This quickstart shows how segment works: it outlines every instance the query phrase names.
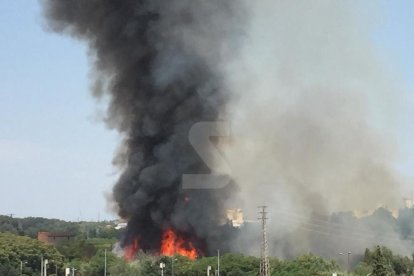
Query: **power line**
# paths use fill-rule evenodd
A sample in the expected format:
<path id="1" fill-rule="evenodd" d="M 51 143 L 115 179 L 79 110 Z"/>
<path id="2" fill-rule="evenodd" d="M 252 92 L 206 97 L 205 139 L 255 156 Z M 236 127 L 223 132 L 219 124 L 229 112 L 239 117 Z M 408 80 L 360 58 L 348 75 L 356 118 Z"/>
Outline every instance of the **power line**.
<path id="1" fill-rule="evenodd" d="M 393 245 L 403 241 L 396 236 L 392 238 L 390 235 L 389 237 L 382 235 L 376 235 L 373 233 L 369 234 L 356 231 L 340 231 L 337 229 L 332 228 L 328 225 L 322 225 L 314 223 L 304 222 L 302 221 L 296 228 L 315 233 L 329 236 L 337 238 L 341 237 L 347 239 L 357 241 L 369 241 L 367 240 L 376 241 L 382 243 L 385 245 Z M 290 219 L 286 217 L 280 219 Z"/>
<path id="2" fill-rule="evenodd" d="M 376 237 L 372 230 L 366 228 L 362 228 L 363 225 L 359 224 L 357 229 L 355 226 L 350 226 L 344 223 L 334 222 L 298 214 L 299 213 L 292 212 L 274 211 L 282 216 L 277 219 L 286 219 L 297 222 L 301 224 L 307 224 L 312 226 L 325 227 L 331 230 L 337 232 L 339 229 L 348 233 L 353 233 L 356 235 L 363 236 Z M 381 233 L 381 237 L 386 239 L 401 240 L 401 238 L 397 235 L 398 233 L 393 234 L 389 233 Z M 414 235 L 406 235 L 405 238 L 414 240 Z M 361 223 L 359 220 L 357 223 Z"/>

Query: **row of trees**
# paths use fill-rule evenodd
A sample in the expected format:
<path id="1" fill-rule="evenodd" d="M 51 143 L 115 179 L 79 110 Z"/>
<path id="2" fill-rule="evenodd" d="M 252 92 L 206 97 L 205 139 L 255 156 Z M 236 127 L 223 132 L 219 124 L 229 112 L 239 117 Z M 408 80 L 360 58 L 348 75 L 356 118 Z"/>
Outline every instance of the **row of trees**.
<path id="1" fill-rule="evenodd" d="M 108 275 L 160 275 L 160 262 L 166 263 L 165 275 L 171 275 L 171 264 L 172 258 L 139 254 L 136 261 L 129 263 L 112 253 L 120 231 L 107 227 L 108 222 L 67 222 L 60 220 L 37 218 L 30 218 L 18 219 L 0 215 L 0 275 L 20 275 L 22 269 L 23 275 L 39 275 L 41 258 L 50 260 L 48 275 L 53 275 L 57 272 L 62 275 L 65 267 L 76 267 L 78 276 L 84 276 L 103 275 L 105 249 L 107 253 Z M 352 275 L 413 275 L 414 263 L 411 258 L 397 255 L 385 247 L 378 247 L 368 250 L 360 257 Z M 380 209 L 371 216 L 362 219 L 358 219 L 347 213 L 338 214 L 331 216 L 331 221 L 337 223 L 345 223 L 355 228 L 369 226 L 383 232 L 384 222 L 400 233 L 403 238 L 411 239 L 414 222 L 414 213 L 412 209 L 402 210 L 399 219 L 394 219 L 386 209 Z M 331 275 L 334 271 L 339 275 L 346 275 L 334 261 L 329 260 L 310 254 L 288 260 L 270 259 L 272 275 Z M 257 275 L 259 268 L 259 259 L 255 257 L 232 254 L 225 254 L 221 260 L 221 276 L 248 275 Z M 175 275 L 205 275 L 208 266 L 212 266 L 212 276 L 218 259 L 214 257 L 205 257 L 192 261 L 180 256 L 174 256 Z M 45 245 L 35 239 L 38 231 L 57 231 L 70 232 L 76 235 L 76 239 L 55 247 Z"/>
<path id="2" fill-rule="evenodd" d="M 393 254 L 390 250 L 384 247 L 377 247 L 372 250 L 366 250 L 364 259 L 356 268 L 353 272 L 348 274 L 341 269 L 334 261 L 324 259 L 320 257 L 310 254 L 303 255 L 292 260 L 280 260 L 276 258 L 270 258 L 271 276 L 307 276 L 311 275 L 326 276 L 331 276 L 334 272 L 338 275 L 351 275 L 360 276 L 373 275 L 380 276 L 413 275 L 414 263 L 412 259 Z M 210 275 L 214 275 L 214 271 L 217 267 L 217 257 L 205 257 L 192 261 L 182 256 L 166 257 L 158 257 L 142 254 L 138 255 L 136 260 L 132 263 L 128 263 L 109 252 L 108 259 L 108 275 L 128 276 L 133 275 L 152 276 L 156 276 L 160 275 L 160 263 L 165 263 L 164 275 L 171 275 L 174 268 L 174 275 L 181 276 L 187 276 L 206 275 L 207 266 L 213 267 Z M 220 275 L 225 276 L 257 276 L 259 269 L 259 259 L 255 257 L 238 254 L 226 254 L 221 257 L 220 264 Z M 93 275 L 102 275 L 104 268 L 104 258 L 102 250 L 88 261 L 82 264 L 78 264 L 80 275 L 92 276 Z"/>
<path id="3" fill-rule="evenodd" d="M 34 275 L 40 271 L 41 258 L 50 260 L 50 267 L 61 269 L 64 264 L 64 258 L 60 252 L 53 246 L 48 246 L 43 243 L 29 237 L 20 236 L 10 233 L 0 233 L 0 275 L 16 275 L 20 275 L 21 272 L 26 275 Z"/>
<path id="4" fill-rule="evenodd" d="M 21 236 L 11 233 L 0 233 L 0 276 L 28 275 L 39 275 L 41 268 L 42 259 L 48 261 L 48 275 L 63 275 L 65 267 L 75 267 L 78 271 L 75 275 L 103 275 L 104 263 L 104 252 L 107 251 L 108 263 L 112 264 L 123 263 L 123 259 L 117 257 L 111 253 L 115 240 L 111 239 L 95 239 L 83 240 L 81 239 L 67 242 L 57 246 L 47 245 L 35 239 L 25 236 Z"/>
<path id="5" fill-rule="evenodd" d="M 412 258 L 395 254 L 392 251 L 385 247 L 376 246 L 374 250 L 366 249 L 363 260 L 355 269 L 355 275 L 368 275 L 370 272 L 373 275 L 383 276 L 396 275 L 414 275 L 414 257 Z"/>
<path id="6" fill-rule="evenodd" d="M 110 239 L 118 237 L 119 231 L 113 228 L 108 228 L 107 225 L 114 226 L 114 221 L 90 222 L 72 222 L 56 219 L 50 219 L 38 217 L 16 218 L 8 216 L 0 215 L 0 232 L 8 232 L 23 236 L 28 236 L 33 238 L 37 238 L 37 233 L 42 231 L 55 232 L 68 232 L 80 239 L 99 238 L 105 238 Z"/>
<path id="7" fill-rule="evenodd" d="M 205 275 L 208 266 L 216 267 L 217 257 L 204 257 L 193 261 L 181 256 L 176 256 L 172 258 L 164 256 L 160 257 L 143 254 L 139 254 L 136 261 L 128 263 L 122 258 L 113 254 L 107 240 L 76 240 L 56 247 L 46 245 L 34 239 L 9 233 L 0 233 L 0 275 L 19 276 L 22 268 L 23 275 L 39 275 L 42 257 L 49 260 L 49 266 L 48 275 L 53 275 L 57 272 L 62 275 L 65 267 L 73 267 L 77 269 L 76 275 L 88 276 L 103 275 L 105 264 L 105 248 L 106 252 L 108 275 L 126 276 L 135 275 L 156 276 L 160 275 L 160 262 L 166 263 L 165 275 L 171 275 L 172 266 L 174 266 L 175 274 L 184 276 L 197 275 Z M 335 263 L 312 255 L 305 255 L 291 261 L 282 261 L 274 258 L 270 260 L 274 275 L 332 275 L 329 273 L 340 270 Z M 221 259 L 221 275 L 225 276 L 246 275 L 257 275 L 259 268 L 259 258 L 237 254 L 225 254 Z"/>
<path id="8" fill-rule="evenodd" d="M 181 256 L 168 257 L 147 255 L 142 253 L 138 254 L 135 261 L 128 263 L 121 257 L 115 255 L 111 249 L 111 243 L 104 239 L 94 240 L 79 240 L 66 243 L 57 247 L 49 246 L 29 237 L 20 236 L 10 233 L 0 233 L 0 275 L 39 275 L 41 258 L 49 259 L 48 275 L 62 275 L 65 267 L 75 267 L 77 276 L 88 276 L 103 275 L 105 266 L 105 250 L 106 248 L 107 275 L 127 276 L 134 275 L 151 276 L 160 275 L 160 263 L 166 264 L 163 275 L 170 275 L 174 266 L 174 275 L 181 276 L 206 275 L 207 266 L 212 266 L 212 276 L 217 266 L 217 257 L 203 257 L 193 261 Z M 380 276 L 399 275 L 413 275 L 414 267 L 413 259 L 395 254 L 387 248 L 378 246 L 371 250 L 367 249 L 362 260 L 350 275 L 376 275 Z M 291 260 L 282 260 L 275 258 L 270 258 L 271 275 L 290 276 L 331 275 L 335 272 L 339 275 L 347 275 L 334 261 L 325 259 L 311 254 L 306 254 Z M 220 272 L 222 276 L 257 276 L 259 269 L 259 258 L 237 254 L 226 254 L 221 257 Z"/>
<path id="9" fill-rule="evenodd" d="M 131 263 L 120 262 L 116 260 L 109 269 L 110 275 L 129 276 L 131 275 L 160 276 L 160 263 L 166 264 L 164 271 L 164 275 L 171 275 L 174 268 L 174 275 L 187 276 L 206 275 L 207 267 L 211 266 L 212 270 L 210 275 L 214 275 L 214 272 L 217 267 L 217 257 L 205 257 L 192 261 L 182 256 L 164 257 L 157 258 L 142 254 L 137 260 Z M 340 272 L 340 270 L 334 262 L 325 260 L 319 257 L 311 255 L 304 255 L 296 259 L 289 261 L 283 261 L 272 258 L 269 263 L 272 268 L 272 275 L 280 275 L 284 276 L 291 275 L 299 276 L 320 275 L 327 275 L 331 276 L 333 272 Z M 244 256 L 240 254 L 226 254 L 221 257 L 220 275 L 225 276 L 257 276 L 259 271 L 259 258 L 248 256 Z"/>
<path id="10" fill-rule="evenodd" d="M 312 275 L 323 276 L 331 276 L 335 272 L 339 276 L 344 275 L 367 276 L 365 275 L 386 276 L 398 276 L 413 275 L 414 265 L 413 259 L 394 254 L 387 248 L 378 246 L 371 250 L 367 248 L 363 261 L 357 266 L 353 272 L 349 273 L 344 272 L 334 261 L 324 259 L 320 257 L 310 254 L 303 255 L 292 260 L 281 260 L 274 258 L 270 258 L 271 276 L 308 276 Z M 205 257 L 192 261 L 182 256 L 166 257 L 156 257 L 143 254 L 140 254 L 134 262 L 128 263 L 112 254 L 108 254 L 108 275 L 128 276 L 132 275 L 143 276 L 156 276 L 160 275 L 160 263 L 165 263 L 164 275 L 171 275 L 174 268 L 174 275 L 181 276 L 187 276 L 206 275 L 207 266 L 212 266 L 212 273 L 209 275 L 214 275 L 214 271 L 217 267 L 217 257 Z M 259 269 L 259 259 L 255 257 L 238 254 L 226 254 L 221 257 L 220 263 L 220 275 L 225 276 L 257 276 Z M 80 275 L 102 275 L 104 267 L 104 257 L 101 251 L 89 261 L 80 266 Z"/>

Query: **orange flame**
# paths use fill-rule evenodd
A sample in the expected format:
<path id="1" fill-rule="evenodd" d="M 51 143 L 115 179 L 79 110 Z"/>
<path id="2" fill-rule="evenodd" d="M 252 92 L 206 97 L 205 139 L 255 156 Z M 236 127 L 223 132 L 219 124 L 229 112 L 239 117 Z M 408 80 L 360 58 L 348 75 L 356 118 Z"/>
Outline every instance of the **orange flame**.
<path id="1" fill-rule="evenodd" d="M 135 254 L 139 249 L 139 247 L 138 238 L 134 238 L 134 239 L 133 243 L 124 248 L 124 258 L 128 261 L 132 261 L 134 259 L 135 255 Z"/>
<path id="2" fill-rule="evenodd" d="M 160 253 L 166 256 L 173 256 L 176 254 L 187 257 L 192 260 L 197 259 L 197 252 L 192 243 L 179 236 L 171 229 L 167 229 L 163 234 Z"/>

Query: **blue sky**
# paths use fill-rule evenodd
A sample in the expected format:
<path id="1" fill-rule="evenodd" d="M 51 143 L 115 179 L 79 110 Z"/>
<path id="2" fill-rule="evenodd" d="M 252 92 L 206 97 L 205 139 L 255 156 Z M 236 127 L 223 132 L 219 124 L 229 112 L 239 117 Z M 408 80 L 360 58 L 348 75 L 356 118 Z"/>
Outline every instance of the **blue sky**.
<path id="1" fill-rule="evenodd" d="M 0 10 L 0 77 L 0 214 L 13 213 L 20 217 L 29 216 L 53 217 L 74 220 L 78 219 L 93 220 L 115 217 L 106 210 L 105 192 L 109 192 L 116 178 L 116 172 L 111 163 L 118 139 L 116 133 L 105 128 L 98 116 L 102 109 L 90 95 L 88 74 L 89 70 L 86 47 L 81 43 L 73 39 L 44 31 L 39 5 L 37 1 L 17 0 L 10 1 L 0 0 L 2 8 Z M 398 114 L 397 140 L 401 148 L 401 162 L 396 165 L 403 174 L 413 177 L 414 173 L 411 168 L 414 162 L 414 79 L 411 75 L 414 71 L 414 1 L 406 0 L 382 2 L 385 17 L 373 35 L 373 39 L 381 55 L 384 66 L 391 66 L 397 77 L 398 84 L 406 99 Z"/>
<path id="2" fill-rule="evenodd" d="M 36 216 L 55 217 L 75 220 L 80 219 L 100 219 L 112 217 L 106 210 L 105 192 L 109 192 L 115 179 L 115 170 L 111 164 L 117 141 L 115 133 L 108 130 L 99 122 L 98 115 L 99 108 L 89 92 L 88 65 L 85 46 L 73 39 L 44 31 L 39 5 L 36 1 L 14 0 L 3 3 L 0 13 L 0 73 L 1 79 L 0 96 L 0 214 L 13 213 L 17 216 Z"/>
<path id="3" fill-rule="evenodd" d="M 397 113 L 398 123 L 396 127 L 396 135 L 400 153 L 401 162 L 396 167 L 405 175 L 411 178 L 414 176 L 414 76 L 414 2 L 409 0 L 399 0 L 397 1 L 381 1 L 383 12 L 383 19 L 373 36 L 375 45 L 378 49 L 380 58 L 387 69 L 393 73 L 394 82 L 400 91 L 396 92 L 396 97 L 400 97 L 402 103 Z M 410 188 L 414 191 L 414 182 L 409 184 Z"/>

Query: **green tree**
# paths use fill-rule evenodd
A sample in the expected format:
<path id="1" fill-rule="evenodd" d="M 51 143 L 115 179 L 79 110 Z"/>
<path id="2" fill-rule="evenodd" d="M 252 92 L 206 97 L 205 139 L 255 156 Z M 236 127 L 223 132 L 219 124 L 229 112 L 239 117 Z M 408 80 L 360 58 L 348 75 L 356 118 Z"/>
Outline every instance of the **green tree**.
<path id="1" fill-rule="evenodd" d="M 370 268 L 374 275 L 374 273 L 379 273 L 382 271 L 386 271 L 387 275 L 411 275 L 413 271 L 414 265 L 413 260 L 408 257 L 395 254 L 388 248 L 378 246 L 372 251 L 368 249 L 365 250 L 364 259 L 357 267 L 355 271 L 358 275 L 364 275 L 369 274 L 362 272 L 363 270 L 368 271 Z"/>
<path id="2" fill-rule="evenodd" d="M 89 262 L 84 263 L 80 270 L 81 270 L 83 276 L 87 276 L 102 275 L 104 274 L 105 262 L 105 254 L 104 250 L 99 250 L 89 261 Z M 117 261 L 117 257 L 111 252 L 106 252 L 107 267 L 109 267 L 113 265 Z"/>
<path id="3" fill-rule="evenodd" d="M 74 259 L 79 259 L 83 260 L 88 261 L 95 255 L 97 251 L 94 245 L 86 242 L 85 240 L 77 240 L 75 241 L 68 241 L 57 246 L 58 251 L 68 260 L 70 261 Z"/>
<path id="4" fill-rule="evenodd" d="M 5 276 L 18 276 L 20 275 L 20 271 L 14 267 L 8 264 L 0 264 L 0 275 Z"/>
<path id="5" fill-rule="evenodd" d="M 79 224 L 74 222 L 67 222 L 62 220 L 54 219 L 50 219 L 38 217 L 29 217 L 20 219 L 18 218 L 14 219 L 21 226 L 21 230 L 22 234 L 27 235 L 33 238 L 37 237 L 38 232 L 44 231 L 51 232 L 67 232 L 76 235 L 80 234 Z"/>
<path id="6" fill-rule="evenodd" d="M 373 265 L 372 263 L 373 269 L 373 275 L 378 276 L 385 276 L 390 275 L 390 271 L 389 266 L 387 263 L 387 260 L 384 255 L 380 246 L 377 246 L 373 254 L 372 259 Z"/>
<path id="7" fill-rule="evenodd" d="M 272 268 L 272 275 L 288 276 L 292 275 L 299 276 L 317 275 L 324 276 L 331 276 L 333 272 L 338 272 L 340 270 L 337 264 L 333 261 L 329 261 L 317 256 L 311 254 L 307 254 L 290 261 L 279 262 L 277 266 Z"/>
<path id="8" fill-rule="evenodd" d="M 135 262 L 129 263 L 125 261 L 125 260 L 121 258 L 117 258 L 108 268 L 108 273 L 109 275 L 120 276 L 128 276 L 135 275 L 137 276 L 144 275 L 141 270 L 140 264 L 142 264 L 140 260 L 140 262 Z"/>
<path id="9" fill-rule="evenodd" d="M 39 272 L 40 268 L 41 256 L 49 260 L 52 266 L 56 266 L 60 269 L 63 264 L 63 256 L 52 246 L 45 245 L 45 244 L 29 237 L 20 236 L 10 233 L 0 233 L 0 264 L 7 264 L 8 267 L 20 270 L 20 261 L 25 262 L 24 269 L 24 273 L 30 274 Z M 7 274 L 0 274 L 1 275 L 9 275 Z"/>
<path id="10" fill-rule="evenodd" d="M 371 272 L 372 274 L 372 266 L 364 262 L 361 262 L 355 267 L 354 274 L 360 276 L 365 276 L 370 274 Z"/>
<path id="11" fill-rule="evenodd" d="M 245 274 L 246 273 L 242 273 L 244 272 L 238 268 L 236 268 L 227 273 L 227 276 L 244 276 Z"/>

